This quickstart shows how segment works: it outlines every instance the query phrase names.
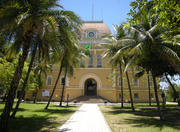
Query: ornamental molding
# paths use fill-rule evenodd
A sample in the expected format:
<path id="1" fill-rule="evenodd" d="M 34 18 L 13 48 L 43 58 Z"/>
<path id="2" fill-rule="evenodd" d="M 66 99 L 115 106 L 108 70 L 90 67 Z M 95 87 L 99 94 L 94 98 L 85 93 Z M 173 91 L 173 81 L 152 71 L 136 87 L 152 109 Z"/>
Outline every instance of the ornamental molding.
<path id="1" fill-rule="evenodd" d="M 80 39 L 79 44 L 107 44 L 107 42 L 102 40 L 81 40 Z"/>
<path id="2" fill-rule="evenodd" d="M 102 83 L 100 78 L 98 78 L 100 77 L 93 73 L 88 73 L 84 75 L 83 75 L 80 80 L 79 85 L 81 89 L 84 89 L 85 82 L 86 80 L 91 78 L 95 80 L 97 83 L 97 89 L 101 89 L 102 87 Z"/>

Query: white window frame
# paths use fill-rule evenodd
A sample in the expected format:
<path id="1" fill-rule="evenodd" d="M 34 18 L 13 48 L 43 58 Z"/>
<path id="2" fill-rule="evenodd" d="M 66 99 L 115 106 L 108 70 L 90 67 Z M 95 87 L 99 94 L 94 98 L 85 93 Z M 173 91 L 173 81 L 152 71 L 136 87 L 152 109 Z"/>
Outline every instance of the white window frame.
<path id="1" fill-rule="evenodd" d="M 120 79 L 120 75 L 118 78 L 118 86 L 121 86 Z M 122 76 L 122 82 L 124 82 L 124 78 Z"/>
<path id="2" fill-rule="evenodd" d="M 132 79 L 132 82 L 133 86 L 138 87 L 139 85 L 139 80 L 137 79 L 138 80 Z M 134 81 L 137 81 L 137 85 L 135 85 Z"/>
<path id="3" fill-rule="evenodd" d="M 94 66 L 94 57 L 93 59 L 94 55 L 95 54 L 90 54 L 88 62 L 88 68 L 93 68 Z M 90 63 L 91 61 L 92 63 L 93 64 Z"/>
<path id="4" fill-rule="evenodd" d="M 149 76 L 149 81 L 150 87 L 153 87 L 153 81 L 151 76 Z M 148 83 L 147 81 L 147 85 L 148 87 Z M 147 80 L 148 82 L 148 77 Z"/>
<path id="5" fill-rule="evenodd" d="M 97 56 L 97 66 L 95 67 L 99 68 L 102 68 L 102 57 L 100 53 L 98 53 Z"/>
<path id="6" fill-rule="evenodd" d="M 48 75 L 46 79 L 46 85 L 49 86 L 51 86 L 52 85 L 53 79 L 51 75 Z M 48 78 L 51 78 L 51 84 L 49 85 L 48 82 Z"/>
<path id="7" fill-rule="evenodd" d="M 65 81 L 65 86 L 69 86 L 69 79 L 67 75 Z M 64 75 L 60 77 L 59 81 L 61 86 L 64 86 L 60 83 L 62 82 L 62 78 L 64 78 Z"/>
<path id="8" fill-rule="evenodd" d="M 85 60 L 83 59 L 81 59 L 80 64 L 80 68 L 85 68 Z"/>
<path id="9" fill-rule="evenodd" d="M 43 89 L 42 92 L 42 97 L 49 97 L 50 95 L 50 90 L 48 89 Z M 43 96 L 43 92 L 45 91 L 48 92 L 48 96 Z"/>

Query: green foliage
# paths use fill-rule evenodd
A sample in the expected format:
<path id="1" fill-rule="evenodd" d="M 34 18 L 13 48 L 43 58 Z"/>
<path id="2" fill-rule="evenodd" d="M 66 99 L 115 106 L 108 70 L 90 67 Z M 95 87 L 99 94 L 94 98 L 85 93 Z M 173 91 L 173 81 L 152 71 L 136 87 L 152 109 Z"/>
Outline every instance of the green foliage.
<path id="1" fill-rule="evenodd" d="M 168 27 L 162 27 L 159 23 L 158 25 L 159 19 L 156 14 L 155 16 L 154 14 L 155 12 L 153 8 L 154 4 L 152 0 L 148 1 L 144 0 L 136 0 L 132 3 L 131 3 L 134 14 L 133 13 L 129 13 L 132 17 L 129 21 L 129 23 L 125 24 L 124 28 L 127 28 L 129 31 L 129 36 L 135 41 L 125 45 L 121 48 L 121 52 L 117 53 L 117 57 L 118 56 L 124 52 L 126 55 L 130 57 L 130 59 L 128 62 L 126 67 L 130 66 L 131 65 L 137 65 L 141 67 L 146 71 L 150 71 L 154 73 L 155 76 L 161 76 L 166 72 L 167 72 L 171 75 L 173 75 L 179 73 L 178 70 L 179 71 L 177 67 L 179 67 L 180 63 L 179 59 L 180 51 L 179 49 L 180 47 L 178 43 L 176 43 L 162 39 L 163 34 L 164 34 L 168 31 Z"/>
<path id="2" fill-rule="evenodd" d="M 154 13 L 154 15 L 158 15 L 159 18 L 158 23 L 160 25 L 163 27 L 168 27 L 168 31 L 165 33 L 163 37 L 167 39 L 167 38 L 175 42 L 180 42 L 180 37 L 174 37 L 180 33 L 180 24 L 179 26 L 180 20 L 180 1 L 178 0 L 154 0 L 153 3 L 154 1 L 154 5 L 153 9 L 157 12 Z"/>
<path id="3" fill-rule="evenodd" d="M 7 93 L 5 92 L 9 89 L 11 81 L 11 80 L 13 76 L 17 62 L 17 60 L 11 61 L 13 62 L 8 62 L 6 58 L 4 57 L 5 58 L 0 58 L 0 93 L 2 94 Z"/>
<path id="4" fill-rule="evenodd" d="M 130 4 L 132 8 L 129 13 L 129 14 L 131 17 L 129 21 L 133 24 L 139 24 L 139 23 L 142 19 L 141 14 L 145 13 L 143 12 L 147 12 L 151 13 L 151 17 L 157 16 L 158 18 L 157 24 L 161 26 L 166 28 L 166 32 L 163 33 L 162 37 L 167 40 L 175 42 L 180 42 L 180 35 L 179 37 L 180 29 L 180 24 L 179 26 L 180 20 L 180 1 L 178 0 L 135 0 Z"/>
<path id="5" fill-rule="evenodd" d="M 166 96 L 168 101 L 173 101 L 175 97 L 174 93 L 170 85 L 169 85 L 166 92 Z M 178 85 L 174 84 L 173 85 L 176 90 L 178 94 L 180 90 L 180 87 Z"/>
<path id="6" fill-rule="evenodd" d="M 5 58 L 7 57 L 0 58 L 0 76 L 1 74 L 0 79 L 0 93 L 3 94 L 7 93 L 9 88 L 10 88 L 10 85 L 16 68 L 18 61 L 18 55 L 11 60 L 13 61 L 9 61 Z M 35 89 L 38 85 L 37 78 L 35 77 L 35 73 L 33 72 L 31 72 L 27 85 L 27 89 L 30 90 L 31 90 Z M 18 89 L 22 89 L 21 88 L 23 85 L 24 80 L 26 76 L 28 68 L 28 64 L 30 63 L 26 62 L 24 66 L 24 67 L 21 80 L 20 79 L 20 83 Z"/>

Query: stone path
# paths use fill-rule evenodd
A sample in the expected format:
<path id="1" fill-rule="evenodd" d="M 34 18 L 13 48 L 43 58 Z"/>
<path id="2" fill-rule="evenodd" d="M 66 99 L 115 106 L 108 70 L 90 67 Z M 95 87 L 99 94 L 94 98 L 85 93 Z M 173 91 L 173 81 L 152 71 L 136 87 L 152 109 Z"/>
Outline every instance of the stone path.
<path id="1" fill-rule="evenodd" d="M 83 104 L 79 109 L 79 110 L 74 113 L 71 117 L 64 125 L 59 128 L 58 132 L 111 132 L 111 131 L 104 118 L 102 114 L 99 109 L 98 105 L 96 104 Z"/>

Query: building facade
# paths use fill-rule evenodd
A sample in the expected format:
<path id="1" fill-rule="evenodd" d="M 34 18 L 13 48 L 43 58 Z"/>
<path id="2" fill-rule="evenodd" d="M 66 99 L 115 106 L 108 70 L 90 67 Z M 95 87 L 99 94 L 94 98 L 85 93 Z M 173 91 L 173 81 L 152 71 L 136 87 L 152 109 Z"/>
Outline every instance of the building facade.
<path id="1" fill-rule="evenodd" d="M 82 60 L 80 66 L 74 69 L 74 73 L 73 76 L 67 76 L 66 80 L 65 89 L 65 95 L 64 99 L 65 101 L 68 95 L 69 100 L 82 96 L 99 96 L 111 102 L 121 102 L 121 88 L 120 86 L 122 82 L 120 80 L 118 68 L 114 71 L 109 63 L 109 59 L 103 57 L 105 49 L 104 46 L 105 43 L 101 37 L 105 34 L 111 34 L 110 29 L 101 21 L 89 21 L 83 23 L 81 29 L 81 39 L 79 40 L 80 46 L 86 47 L 85 46 L 90 44 L 90 55 Z M 128 68 L 128 72 L 132 88 L 132 92 L 133 98 L 135 102 L 148 102 L 149 98 L 149 94 L 147 76 L 145 75 L 137 80 L 133 79 L 134 74 L 137 72 L 138 68 Z M 47 75 L 47 76 L 42 87 L 38 92 L 37 99 L 41 101 L 47 100 L 51 93 L 57 77 L 59 70 L 59 65 L 53 65 L 53 71 Z M 62 84 L 63 74 L 59 81 L 55 92 L 53 98 L 54 101 L 59 101 L 61 96 L 62 88 Z M 127 102 L 129 101 L 129 92 L 127 82 L 125 75 L 123 75 L 124 93 L 124 101 Z M 152 101 L 155 101 L 153 89 L 152 84 L 153 86 L 152 79 L 150 79 L 151 93 Z M 33 92 L 26 94 L 26 99 L 32 99 Z"/>

